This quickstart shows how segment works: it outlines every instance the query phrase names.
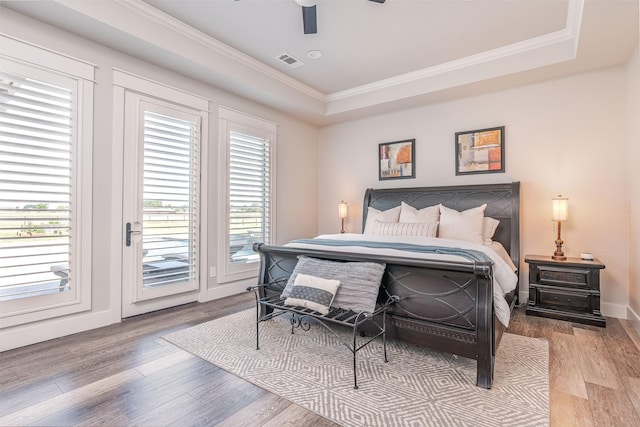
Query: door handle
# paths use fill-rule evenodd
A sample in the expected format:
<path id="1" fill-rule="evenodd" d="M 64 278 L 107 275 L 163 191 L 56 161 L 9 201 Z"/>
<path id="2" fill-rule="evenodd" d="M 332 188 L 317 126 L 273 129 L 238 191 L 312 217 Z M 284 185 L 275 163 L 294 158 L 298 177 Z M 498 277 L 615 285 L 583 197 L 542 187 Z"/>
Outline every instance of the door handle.
<path id="1" fill-rule="evenodd" d="M 126 225 L 125 229 L 126 233 L 125 242 L 126 246 L 131 246 L 131 235 L 134 234 L 139 234 L 142 232 L 133 230 L 130 222 L 129 221 Z"/>

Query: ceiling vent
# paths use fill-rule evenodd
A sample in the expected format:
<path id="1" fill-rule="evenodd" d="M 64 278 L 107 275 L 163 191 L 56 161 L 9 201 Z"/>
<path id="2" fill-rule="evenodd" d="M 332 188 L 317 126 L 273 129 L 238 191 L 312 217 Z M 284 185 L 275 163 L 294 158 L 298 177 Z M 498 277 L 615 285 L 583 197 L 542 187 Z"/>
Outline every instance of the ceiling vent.
<path id="1" fill-rule="evenodd" d="M 292 56 L 286 53 L 279 54 L 276 58 L 292 68 L 297 68 L 303 65 L 304 65 L 304 63 Z"/>

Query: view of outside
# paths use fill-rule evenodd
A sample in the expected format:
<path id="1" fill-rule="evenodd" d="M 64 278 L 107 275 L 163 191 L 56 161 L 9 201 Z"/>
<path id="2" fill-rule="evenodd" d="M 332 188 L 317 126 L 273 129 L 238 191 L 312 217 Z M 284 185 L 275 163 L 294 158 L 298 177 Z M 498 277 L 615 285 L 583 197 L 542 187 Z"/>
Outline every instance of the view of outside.
<path id="1" fill-rule="evenodd" d="M 197 184 L 199 179 L 197 164 L 197 145 L 193 143 L 199 128 L 194 123 L 145 110 L 144 116 L 143 231 L 143 286 L 147 287 L 167 285 L 196 277 L 197 211 Z"/>
<path id="2" fill-rule="evenodd" d="M 73 283 L 74 202 L 74 93 L 68 88 L 0 70 L 0 301 L 69 290 Z M 193 143 L 199 127 L 188 121 L 145 110 L 144 118 L 143 233 L 143 286 L 158 286 L 196 277 L 198 218 L 198 145 Z M 230 209 L 230 263 L 256 262 L 258 258 L 252 247 L 253 242 L 269 242 L 270 192 L 270 173 L 269 140 L 231 132 L 229 205 Z"/>
<path id="3" fill-rule="evenodd" d="M 252 248 L 253 243 L 260 242 L 269 242 L 270 190 L 270 154 L 269 141 L 261 138 L 235 132 L 231 132 L 230 141 L 229 211 L 229 234 L 230 238 L 229 259 L 231 263 L 242 263 L 258 261 L 258 255 Z"/>
<path id="4" fill-rule="evenodd" d="M 70 208 L 72 197 L 72 92 L 66 88 L 0 71 L 0 301 L 45 293 L 64 291 L 69 287 L 70 236 L 72 232 L 72 225 Z"/>

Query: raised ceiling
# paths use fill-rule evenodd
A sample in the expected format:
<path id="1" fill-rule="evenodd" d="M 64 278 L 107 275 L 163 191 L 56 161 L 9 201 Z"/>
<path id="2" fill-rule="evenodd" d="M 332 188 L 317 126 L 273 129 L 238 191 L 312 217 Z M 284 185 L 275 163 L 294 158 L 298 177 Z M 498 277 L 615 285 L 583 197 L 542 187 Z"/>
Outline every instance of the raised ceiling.
<path id="1" fill-rule="evenodd" d="M 456 60 L 561 30 L 565 27 L 567 12 L 567 1 L 511 1 L 507 2 L 465 1 L 408 1 L 390 0 L 382 4 L 364 0 L 317 0 L 318 34 L 303 35 L 301 8 L 294 0 L 267 1 L 255 0 L 201 2 L 187 2 L 189 7 L 175 0 L 147 0 L 147 3 L 216 39 L 326 94 L 342 91 Z M 301 60 L 305 66 L 291 69 L 275 60 L 284 51 Z M 311 50 L 320 50 L 325 55 L 319 60 L 307 59 L 307 52 Z"/>
<path id="2" fill-rule="evenodd" d="M 301 7 L 293 0 L 107 0 L 79 1 L 59 0 L 55 1 L 4 1 L 1 5 L 90 39 L 186 75 L 298 116 L 319 125 L 424 103 L 444 100 L 619 64 L 626 62 L 638 44 L 638 0 L 388 0 L 383 4 L 362 0 L 317 0 L 318 34 L 303 35 Z M 284 52 L 305 64 L 293 69 L 275 58 Z M 322 58 L 312 60 L 306 54 L 312 50 L 322 51 Z"/>

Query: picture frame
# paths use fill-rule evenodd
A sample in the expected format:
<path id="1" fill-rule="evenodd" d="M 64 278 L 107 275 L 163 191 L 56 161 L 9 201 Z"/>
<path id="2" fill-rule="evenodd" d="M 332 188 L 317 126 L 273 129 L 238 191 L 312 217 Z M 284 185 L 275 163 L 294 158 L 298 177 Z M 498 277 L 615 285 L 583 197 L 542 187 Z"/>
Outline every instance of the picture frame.
<path id="1" fill-rule="evenodd" d="M 505 126 L 495 127 L 455 133 L 455 161 L 456 175 L 464 175 L 488 173 L 505 173 Z"/>
<path id="2" fill-rule="evenodd" d="M 378 148 L 379 160 L 378 164 L 379 168 L 379 180 L 404 179 L 415 178 L 415 139 L 407 139 L 403 140 L 383 143 L 380 143 Z"/>

